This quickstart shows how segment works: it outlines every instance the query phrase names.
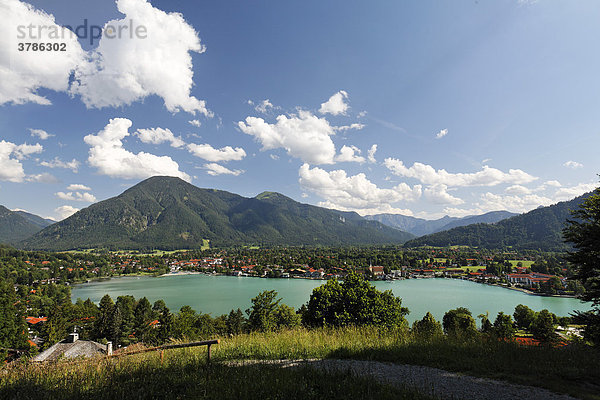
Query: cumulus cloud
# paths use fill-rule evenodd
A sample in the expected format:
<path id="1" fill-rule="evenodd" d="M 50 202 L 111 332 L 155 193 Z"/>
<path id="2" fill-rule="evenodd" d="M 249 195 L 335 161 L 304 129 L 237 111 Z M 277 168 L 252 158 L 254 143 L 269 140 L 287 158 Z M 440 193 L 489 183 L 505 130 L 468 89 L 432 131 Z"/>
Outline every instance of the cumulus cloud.
<path id="1" fill-rule="evenodd" d="M 21 161 L 28 157 L 29 155 L 42 152 L 43 148 L 40 144 L 33 145 L 23 144 L 19 145 L 3 140 L 0 143 L 0 180 L 14 182 L 22 182 L 26 176 Z"/>
<path id="2" fill-rule="evenodd" d="M 208 169 L 207 170 L 207 174 L 214 176 L 225 174 L 237 176 L 243 173 L 245 171 L 241 170 L 232 170 L 225 167 L 219 164 L 213 163 L 209 163 L 204 165 L 204 168 Z"/>
<path id="3" fill-rule="evenodd" d="M 428 187 L 424 190 L 424 196 L 429 200 L 434 203 L 439 204 L 446 204 L 457 205 L 462 204 L 465 202 L 461 199 L 453 196 L 447 192 L 448 188 L 445 184 L 435 184 Z"/>
<path id="4" fill-rule="evenodd" d="M 88 162 L 91 166 L 97 168 L 99 173 L 108 176 L 128 179 L 145 178 L 157 175 L 162 175 L 178 177 L 189 182 L 191 176 L 179 170 L 179 164 L 167 156 L 158 156 L 143 152 L 135 154 L 123 148 L 122 139 L 130 135 L 128 131 L 132 124 L 130 120 L 123 118 L 115 118 L 110 120 L 108 125 L 96 135 L 91 134 L 84 137 L 84 141 L 90 146 Z"/>
<path id="5" fill-rule="evenodd" d="M 74 191 L 90 191 L 93 190 L 89 187 L 85 185 L 81 184 L 70 184 L 67 188 L 67 190 Z"/>
<path id="6" fill-rule="evenodd" d="M 116 0 L 117 8 L 126 17 L 118 20 L 112 20 L 106 23 L 105 29 L 118 30 L 125 26 L 125 32 L 143 27 L 144 32 L 136 35 L 122 34 L 117 38 L 102 37 L 97 48 L 88 55 L 86 61 L 81 63 L 76 70 L 75 79 L 70 89 L 70 93 L 80 95 L 84 103 L 90 108 L 116 107 L 130 104 L 151 95 L 157 95 L 162 98 L 167 109 L 172 112 L 183 110 L 193 114 L 198 112 L 207 116 L 212 116 L 204 101 L 190 95 L 193 84 L 193 70 L 190 52 L 203 53 L 205 49 L 193 27 L 188 24 L 180 13 L 167 13 L 154 7 L 146 0 Z"/>
<path id="7" fill-rule="evenodd" d="M 16 0 L 2 0 L 0 6 L 2 10 L 2 26 L 0 33 L 0 48 L 2 52 L 0 59 L 0 104 L 10 103 L 17 104 L 22 104 L 30 102 L 45 105 L 51 104 L 50 100 L 37 92 L 41 88 L 46 88 L 55 91 L 66 91 L 69 86 L 69 79 L 76 66 L 84 59 L 84 52 L 79 44 L 75 35 L 67 29 L 56 24 L 53 16 L 35 8 L 29 4 Z M 66 51 L 19 51 L 17 42 L 54 43 L 66 43 Z M 45 27 L 41 31 L 37 27 Z"/>
<path id="8" fill-rule="evenodd" d="M 336 153 L 335 146 L 330 136 L 335 134 L 334 130 L 326 119 L 318 117 L 307 111 L 299 111 L 298 115 L 278 115 L 276 124 L 270 124 L 261 118 L 253 117 L 248 117 L 243 121 L 237 123 L 242 132 L 255 137 L 257 141 L 261 143 L 263 151 L 279 148 L 284 148 L 290 156 L 298 158 L 310 164 L 333 164 Z"/>
<path id="9" fill-rule="evenodd" d="M 521 185 L 513 185 L 511 186 L 506 188 L 505 191 L 506 193 L 514 195 L 523 195 L 532 193 L 530 189 Z"/>
<path id="10" fill-rule="evenodd" d="M 326 114 L 328 113 L 334 115 L 345 114 L 349 107 L 347 103 L 344 101 L 348 99 L 348 93 L 340 89 L 340 91 L 331 96 L 327 102 L 321 104 L 319 111 L 322 114 Z"/>
<path id="11" fill-rule="evenodd" d="M 532 182 L 538 178 L 518 169 L 510 169 L 508 173 L 487 166 L 483 166 L 482 170 L 474 173 L 448 173 L 445 169 L 435 170 L 432 166 L 416 162 L 409 169 L 404 165 L 402 161 L 392 158 L 386 158 L 384 162 L 385 165 L 394 175 L 414 178 L 425 184 L 444 184 L 450 187 L 465 186 L 493 186 L 504 183 L 507 184 L 520 184 Z"/>
<path id="12" fill-rule="evenodd" d="M 50 134 L 45 131 L 41 129 L 32 129 L 30 128 L 29 130 L 32 136 L 40 138 L 42 140 L 46 140 L 50 137 L 55 136 L 51 134 Z"/>
<path id="13" fill-rule="evenodd" d="M 138 129 L 135 135 L 144 143 L 156 144 L 160 144 L 166 142 L 170 143 L 171 147 L 179 148 L 185 145 L 185 142 L 180 137 L 176 137 L 169 129 L 157 128 L 151 128 L 147 129 Z"/>
<path id="14" fill-rule="evenodd" d="M 377 150 L 378 145 L 374 143 L 368 151 L 368 161 L 371 163 L 376 163 L 375 154 Z"/>
<path id="15" fill-rule="evenodd" d="M 73 158 L 71 161 L 63 161 L 56 157 L 50 161 L 44 161 L 40 162 L 40 165 L 50 168 L 60 168 L 69 169 L 76 173 L 77 173 L 80 165 L 80 162 Z"/>
<path id="16" fill-rule="evenodd" d="M 312 168 L 306 163 L 301 166 L 299 173 L 299 181 L 303 189 L 311 191 L 326 200 L 318 204 L 325 207 L 343 210 L 354 210 L 362 214 L 371 213 L 375 210 L 382 212 L 408 213 L 408 210 L 395 209 L 390 205 L 400 201 L 413 201 L 421 197 L 421 185 L 416 185 L 412 188 L 404 183 L 388 189 L 380 188 L 366 178 L 364 172 L 349 177 L 344 170 L 336 170 L 329 172 L 317 167 Z"/>
<path id="17" fill-rule="evenodd" d="M 200 127 L 201 126 L 201 122 L 197 119 L 192 120 L 188 121 L 189 124 L 196 127 Z"/>
<path id="18" fill-rule="evenodd" d="M 598 188 L 598 184 L 594 183 L 582 183 L 572 187 L 562 187 L 557 190 L 553 196 L 555 200 L 560 201 L 570 200 L 583 194 L 595 190 L 597 186 Z"/>
<path id="19" fill-rule="evenodd" d="M 436 135 L 436 139 L 440 139 L 448 134 L 448 129 L 441 129 Z"/>
<path id="20" fill-rule="evenodd" d="M 216 162 L 236 160 L 241 160 L 247 155 L 243 148 L 238 147 L 234 149 L 230 146 L 226 146 L 220 149 L 215 149 L 209 144 L 192 144 L 187 145 L 189 152 L 195 156 L 208 161 Z"/>
<path id="21" fill-rule="evenodd" d="M 578 162 L 574 161 L 571 160 L 564 163 L 563 166 L 571 169 L 575 169 L 582 168 L 584 165 Z"/>
<path id="22" fill-rule="evenodd" d="M 40 174 L 28 175 L 25 179 L 29 182 L 35 182 L 51 184 L 54 183 L 58 183 L 59 181 L 56 177 L 49 173 L 42 173 Z"/>
<path id="23" fill-rule="evenodd" d="M 365 162 L 365 158 L 360 155 L 362 151 L 355 146 L 348 146 L 344 145 L 340 151 L 340 155 L 336 156 L 335 161 L 340 162 L 356 162 L 361 163 Z"/>
<path id="24" fill-rule="evenodd" d="M 352 123 L 351 125 L 343 126 L 335 126 L 333 127 L 334 131 L 341 132 L 347 131 L 350 130 L 360 130 L 364 128 L 365 126 L 364 124 L 356 123 Z"/>
<path id="25" fill-rule="evenodd" d="M 54 194 L 59 198 L 63 200 L 72 201 L 91 202 L 95 202 L 96 200 L 95 196 L 87 192 L 58 192 Z"/>
<path id="26" fill-rule="evenodd" d="M 544 181 L 544 185 L 552 186 L 557 187 L 561 187 L 562 185 L 559 181 L 555 180 L 550 180 L 545 182 Z"/>
<path id="27" fill-rule="evenodd" d="M 80 209 L 68 205 L 64 205 L 59 207 L 54 210 L 57 215 L 57 220 L 62 220 L 66 218 L 67 218 L 80 210 Z"/>

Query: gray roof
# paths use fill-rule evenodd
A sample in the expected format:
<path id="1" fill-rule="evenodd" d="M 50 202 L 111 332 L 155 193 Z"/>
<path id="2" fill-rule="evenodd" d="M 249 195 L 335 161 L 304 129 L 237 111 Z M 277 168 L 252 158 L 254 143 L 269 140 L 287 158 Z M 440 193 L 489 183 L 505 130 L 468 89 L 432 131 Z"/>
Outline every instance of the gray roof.
<path id="1" fill-rule="evenodd" d="M 101 354 L 106 354 L 106 345 L 101 344 L 93 341 L 78 340 L 72 343 L 71 343 L 66 340 L 64 340 L 52 346 L 32 359 L 33 362 L 55 361 L 62 357 L 63 358 L 89 357 Z"/>

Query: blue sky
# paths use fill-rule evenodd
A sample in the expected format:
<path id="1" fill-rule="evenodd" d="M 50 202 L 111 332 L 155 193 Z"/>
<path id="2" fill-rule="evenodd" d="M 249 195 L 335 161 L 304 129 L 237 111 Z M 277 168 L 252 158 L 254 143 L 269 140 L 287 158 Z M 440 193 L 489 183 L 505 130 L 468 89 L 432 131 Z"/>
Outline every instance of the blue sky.
<path id="1" fill-rule="evenodd" d="M 390 212 L 429 218 L 468 215 L 503 209 L 519 213 L 574 197 L 597 187 L 600 164 L 597 156 L 600 145 L 600 53 L 596 51 L 600 28 L 600 2 L 502 1 L 402 2 L 316 1 L 295 2 L 94 0 L 36 1 L 0 0 L 2 24 L 0 50 L 0 204 L 12 209 L 22 209 L 58 220 L 81 208 L 116 195 L 149 176 L 157 174 L 177 175 L 199 187 L 218 188 L 250 197 L 269 189 L 303 202 L 367 214 Z M 104 38 L 90 44 L 89 38 L 50 38 L 51 27 L 81 25 L 87 24 L 110 29 L 131 23 L 144 28 L 145 36 Z M 47 26 L 42 42 L 66 43 L 67 52 L 18 51 L 18 43 L 42 41 L 29 34 L 18 38 L 18 26 Z"/>

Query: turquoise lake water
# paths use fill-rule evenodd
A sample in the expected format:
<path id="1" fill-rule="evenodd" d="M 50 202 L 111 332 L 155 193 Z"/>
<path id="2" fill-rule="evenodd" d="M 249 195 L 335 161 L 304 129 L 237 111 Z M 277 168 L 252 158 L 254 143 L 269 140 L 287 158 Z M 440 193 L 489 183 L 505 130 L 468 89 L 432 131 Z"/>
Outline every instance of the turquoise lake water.
<path id="1" fill-rule="evenodd" d="M 265 290 L 276 290 L 285 303 L 296 308 L 307 302 L 312 291 L 316 287 L 325 283 L 325 281 L 300 279 L 272 279 L 195 274 L 157 277 L 124 277 L 72 286 L 72 294 L 73 302 L 78 298 L 85 299 L 89 298 L 96 303 L 107 293 L 115 300 L 119 295 L 132 295 L 136 298 L 147 297 L 152 303 L 161 298 L 172 311 L 177 311 L 184 305 L 189 305 L 196 310 L 216 316 L 227 313 L 232 309 L 239 308 L 243 311 L 250 306 L 250 299 Z M 516 305 L 524 304 L 537 311 L 546 309 L 560 316 L 566 316 L 574 310 L 589 310 L 592 303 L 583 303 L 576 299 L 549 297 L 530 295 L 517 291 L 467 281 L 451 279 L 412 279 L 406 280 L 371 282 L 380 290 L 391 289 L 394 294 L 402 298 L 403 305 L 409 308 L 410 314 L 406 317 L 411 323 L 429 311 L 439 320 L 450 309 L 462 306 L 469 308 L 474 316 L 488 312 L 492 321 L 499 311 L 512 314 Z"/>

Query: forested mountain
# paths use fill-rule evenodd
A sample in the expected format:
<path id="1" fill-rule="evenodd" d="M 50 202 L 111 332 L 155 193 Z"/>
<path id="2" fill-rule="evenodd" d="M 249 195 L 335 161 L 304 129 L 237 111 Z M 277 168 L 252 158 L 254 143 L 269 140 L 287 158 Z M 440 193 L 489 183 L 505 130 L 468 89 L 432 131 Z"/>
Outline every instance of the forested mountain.
<path id="1" fill-rule="evenodd" d="M 41 229 L 42 229 L 56 222 L 52 220 L 40 217 L 34 214 L 29 213 L 25 211 L 13 211 L 18 214 L 27 220 L 31 223 L 37 226 Z"/>
<path id="2" fill-rule="evenodd" d="M 43 228 L 40 224 L 39 220 L 46 221 L 42 218 L 29 213 L 12 211 L 3 206 L 0 206 L 0 243 L 4 243 L 13 244 L 31 236 Z M 48 222 L 43 226 L 49 226 Z"/>
<path id="3" fill-rule="evenodd" d="M 411 233 L 417 236 L 421 236 L 461 226 L 477 223 L 494 223 L 504 219 L 508 218 L 517 214 L 506 211 L 493 211 L 485 214 L 465 217 L 461 218 L 445 216 L 436 220 L 427 220 L 420 218 L 395 214 L 381 214 L 364 216 L 367 219 L 377 221 L 389 226 Z"/>
<path id="4" fill-rule="evenodd" d="M 299 203 L 278 193 L 265 192 L 253 198 L 247 198 L 225 191 L 198 188 L 178 178 L 168 177 L 152 177 L 138 184 L 116 197 L 92 205 L 49 227 L 19 244 L 22 248 L 53 250 L 106 247 L 111 248 L 138 249 L 159 248 L 168 249 L 200 247 L 204 239 L 216 246 L 243 245 L 337 245 L 391 243 L 402 243 L 414 236 L 409 234 L 363 218 L 352 212 L 342 212 Z"/>
<path id="5" fill-rule="evenodd" d="M 512 247 L 518 249 L 539 249 L 543 251 L 561 251 L 570 248 L 563 242 L 562 231 L 566 219 L 570 217 L 570 210 L 576 209 L 583 200 L 591 194 L 588 193 L 569 201 L 561 202 L 554 205 L 539 208 L 523 214 L 492 224 L 472 224 L 417 238 L 406 243 L 405 247 L 432 246 L 439 246 L 464 245 L 487 248 L 501 248 Z"/>

